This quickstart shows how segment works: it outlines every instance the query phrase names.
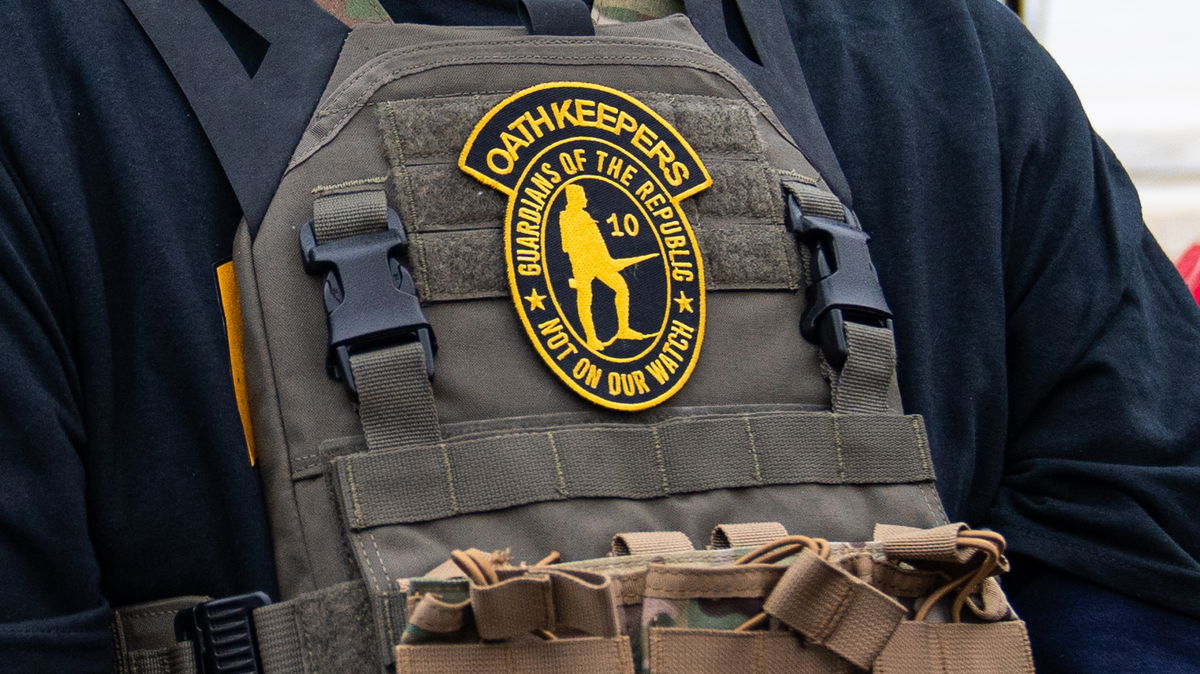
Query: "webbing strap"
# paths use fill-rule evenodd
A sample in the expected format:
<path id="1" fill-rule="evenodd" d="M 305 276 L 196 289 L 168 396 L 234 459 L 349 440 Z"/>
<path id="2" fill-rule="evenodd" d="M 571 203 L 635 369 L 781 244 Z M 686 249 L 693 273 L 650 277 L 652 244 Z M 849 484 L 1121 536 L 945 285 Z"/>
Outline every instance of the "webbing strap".
<path id="1" fill-rule="evenodd" d="M 526 575 L 507 579 L 493 585 L 483 586 L 472 584 L 470 588 L 470 604 L 480 638 L 490 640 L 503 640 L 538 630 L 553 630 L 556 620 L 550 579 L 545 575 Z"/>
<path id="2" fill-rule="evenodd" d="M 631 645 L 628 637 L 599 638 L 590 637 L 514 643 L 447 644 L 398 645 L 395 649 L 395 665 L 397 674 L 461 674 L 465 672 L 486 672 L 490 674 L 560 674 L 564 672 L 575 674 L 633 674 Z"/>
<path id="3" fill-rule="evenodd" d="M 1024 623 L 1020 621 L 988 623 L 935 623 L 906 621 L 901 623 L 875 663 L 874 671 L 883 674 L 1031 674 L 1034 670 L 1028 637 Z"/>
<path id="4" fill-rule="evenodd" d="M 764 603 L 763 609 L 802 635 L 811 643 L 825 647 L 862 669 L 869 669 L 908 612 L 905 607 L 865 582 L 851 575 L 839 566 L 806 549 L 792 563 Z"/>
<path id="5" fill-rule="evenodd" d="M 804 182 L 788 180 L 783 183 L 785 187 L 799 202 L 803 213 L 835 220 L 842 222 L 846 222 L 846 210 L 840 200 L 829 191 Z"/>
<path id="6" fill-rule="evenodd" d="M 613 637 L 620 634 L 621 626 L 615 586 L 609 576 L 578 570 L 550 570 L 545 571 L 551 579 L 556 613 L 556 627 L 565 627 L 581 631 L 594 636 Z"/>
<path id="7" fill-rule="evenodd" d="M 304 594 L 293 599 L 256 609 L 252 614 L 263 672 L 267 674 L 291 674 L 295 672 L 365 672 L 381 670 L 375 638 L 376 631 L 365 586 L 360 580 Z M 195 674 L 197 670 L 191 642 L 174 643 L 172 623 L 173 610 L 163 610 L 157 635 L 143 634 L 142 643 L 147 645 L 149 636 L 154 636 L 155 647 L 127 649 L 124 639 L 117 642 L 117 670 L 122 674 Z"/>
<path id="8" fill-rule="evenodd" d="M 613 556 L 641 555 L 691 551 L 695 549 L 690 539 L 683 532 L 673 531 L 661 532 L 636 532 L 616 534 L 612 539 L 611 552 Z"/>
<path id="9" fill-rule="evenodd" d="M 359 414 L 368 448 L 373 451 L 386 450 L 408 446 L 435 443 L 442 437 L 430 379 L 426 368 L 424 347 L 418 341 L 354 355 L 350 359 L 359 394 Z"/>
<path id="10" fill-rule="evenodd" d="M 975 554 L 975 550 L 958 546 L 958 534 L 968 526 L 964 523 L 960 522 L 927 529 L 922 529 L 898 525 L 878 524 L 874 527 L 873 538 L 883 543 L 884 549 L 890 559 L 913 560 L 944 562 L 959 564 L 965 563 Z"/>
<path id="11" fill-rule="evenodd" d="M 891 388 L 895 375 L 895 348 L 892 330 L 884 327 L 874 327 L 847 321 L 844 325 L 849 347 L 847 359 L 840 372 L 825 365 L 831 384 L 831 404 L 834 411 L 840 413 L 884 413 L 892 411 L 889 402 Z"/>
<path id="12" fill-rule="evenodd" d="M 756 522 L 748 523 L 720 524 L 713 529 L 710 539 L 710 547 L 714 549 L 723 548 L 735 548 L 756 547 L 788 535 L 786 528 L 778 522 Z"/>
<path id="13" fill-rule="evenodd" d="M 768 595 L 787 569 L 781 566 L 760 564 L 733 565 L 713 567 L 691 566 L 651 563 L 646 571 L 643 593 L 646 598 L 687 599 L 699 598 L 708 599 L 760 599 Z"/>
<path id="14" fill-rule="evenodd" d="M 334 466 L 350 529 L 357 530 L 380 525 L 422 522 L 463 514 L 571 498 L 617 498 L 646 499 L 708 490 L 781 484 L 901 484 L 934 480 L 920 416 L 843 414 L 789 411 L 678 417 L 651 424 L 583 424 L 546 430 L 514 431 L 481 437 L 471 436 L 399 450 L 367 452 L 336 458 Z"/>
<path id="15" fill-rule="evenodd" d="M 523 22 L 531 35 L 591 36 L 596 33 L 592 22 L 588 5 L 582 0 L 520 0 L 518 7 Z"/>
<path id="16" fill-rule="evenodd" d="M 323 243 L 351 236 L 355 236 L 383 230 L 387 227 L 387 204 L 385 192 L 381 189 L 375 189 L 320 197 L 314 200 L 314 229 L 318 243 Z"/>
<path id="17" fill-rule="evenodd" d="M 184 642 L 165 648 L 137 651 L 131 652 L 121 660 L 117 670 L 121 674 L 192 674 L 197 672 L 192 646 L 190 642 Z"/>
<path id="18" fill-rule="evenodd" d="M 491 640 L 509 639 L 536 630 L 557 631 L 565 628 L 594 636 L 611 637 L 619 635 L 620 625 L 613 585 L 610 578 L 600 574 L 575 570 L 570 571 L 539 568 L 490 586 L 471 585 L 470 604 L 480 638 Z"/>

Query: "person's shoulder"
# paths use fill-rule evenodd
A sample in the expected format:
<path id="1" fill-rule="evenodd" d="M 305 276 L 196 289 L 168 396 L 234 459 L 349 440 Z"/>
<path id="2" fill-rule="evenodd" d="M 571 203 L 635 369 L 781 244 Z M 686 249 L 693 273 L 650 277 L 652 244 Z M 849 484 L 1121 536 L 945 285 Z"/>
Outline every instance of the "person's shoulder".
<path id="1" fill-rule="evenodd" d="M 30 3 L 19 0 L 0 0 L 0 16 L 5 17 L 0 37 L 0 96 L 6 103 L 6 111 L 23 108 L 25 103 L 44 107 L 53 104 L 61 106 L 80 91 L 96 89 L 137 79 L 141 71 L 156 66 L 155 60 L 146 60 L 149 43 L 136 20 L 121 0 L 60 0 Z"/>

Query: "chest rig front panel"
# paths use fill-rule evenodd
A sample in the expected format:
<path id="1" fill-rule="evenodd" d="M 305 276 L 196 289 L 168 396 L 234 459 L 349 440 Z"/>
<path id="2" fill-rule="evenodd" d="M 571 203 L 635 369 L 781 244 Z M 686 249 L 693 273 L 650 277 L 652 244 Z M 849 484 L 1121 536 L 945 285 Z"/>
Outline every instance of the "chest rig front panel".
<path id="1" fill-rule="evenodd" d="M 825 375 L 840 376 L 796 329 L 805 311 L 809 253 L 797 243 L 789 207 L 846 223 L 846 213 L 765 103 L 735 70 L 711 53 L 682 16 L 608 28 L 595 37 L 536 36 L 519 30 L 370 25 L 356 29 L 259 230 L 241 235 L 238 263 L 247 312 L 255 426 L 276 536 L 281 585 L 287 595 L 362 576 L 380 596 L 392 592 L 397 578 L 423 572 L 466 541 L 532 558 L 551 548 L 574 560 L 599 556 L 617 530 L 672 529 L 700 537 L 719 521 L 770 521 L 838 540 L 867 539 L 876 520 L 928 527 L 942 522 L 921 419 L 899 413 L 888 340 L 874 366 L 853 350 L 840 378 L 865 386 L 867 405 L 838 404 Z M 485 146 L 493 150 L 490 181 L 533 168 L 541 174 L 506 187 L 515 198 L 477 180 L 489 165 Z M 541 126 L 486 127 L 505 115 L 543 120 Z M 536 285 L 521 285 L 517 268 L 541 261 Z M 542 257 L 518 258 L 512 249 L 521 238 Z M 634 168 L 598 165 L 605 150 Z M 667 395 L 651 388 L 661 378 L 676 388 Z M 684 222 L 691 236 L 665 243 Z M 676 173 L 687 194 L 669 195 Z M 674 203 L 657 222 L 650 210 Z M 670 252 L 697 251 L 694 262 Z M 569 348 L 588 358 L 559 358 Z M 604 348 L 623 348 L 608 362 Z"/>

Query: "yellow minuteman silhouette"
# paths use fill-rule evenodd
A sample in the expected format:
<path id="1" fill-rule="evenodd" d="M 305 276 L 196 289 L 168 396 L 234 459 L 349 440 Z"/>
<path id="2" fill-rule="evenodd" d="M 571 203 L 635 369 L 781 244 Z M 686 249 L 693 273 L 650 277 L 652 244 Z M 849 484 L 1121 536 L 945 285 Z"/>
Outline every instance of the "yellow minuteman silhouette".
<path id="1" fill-rule="evenodd" d="M 619 272 L 632 265 L 656 257 L 658 253 L 616 259 L 611 256 L 598 224 L 585 209 L 588 203 L 584 188 L 578 184 L 565 185 L 566 203 L 564 209 L 558 214 L 563 250 L 568 255 L 572 269 L 572 277 L 567 284 L 577 292 L 577 310 L 585 335 L 586 346 L 597 353 L 619 339 L 640 340 L 654 336 L 635 331 L 629 326 L 630 294 L 627 284 Z M 596 279 L 613 290 L 618 328 L 616 334 L 606 342 L 601 341 L 596 333 L 592 311 L 593 290 L 592 285 Z"/>

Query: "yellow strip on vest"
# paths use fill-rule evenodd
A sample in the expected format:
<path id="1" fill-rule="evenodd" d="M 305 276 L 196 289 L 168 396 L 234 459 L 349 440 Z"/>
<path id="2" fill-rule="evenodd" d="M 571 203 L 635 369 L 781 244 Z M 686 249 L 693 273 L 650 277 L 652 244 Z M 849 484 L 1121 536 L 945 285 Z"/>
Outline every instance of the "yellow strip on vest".
<path id="1" fill-rule="evenodd" d="M 227 338 L 233 387 L 239 414 L 243 428 L 250 464 L 255 465 L 255 449 L 245 376 L 243 322 L 237 281 L 232 261 L 217 265 L 216 272 Z"/>

